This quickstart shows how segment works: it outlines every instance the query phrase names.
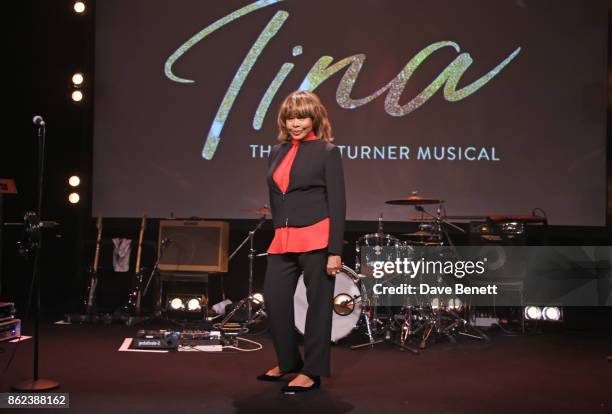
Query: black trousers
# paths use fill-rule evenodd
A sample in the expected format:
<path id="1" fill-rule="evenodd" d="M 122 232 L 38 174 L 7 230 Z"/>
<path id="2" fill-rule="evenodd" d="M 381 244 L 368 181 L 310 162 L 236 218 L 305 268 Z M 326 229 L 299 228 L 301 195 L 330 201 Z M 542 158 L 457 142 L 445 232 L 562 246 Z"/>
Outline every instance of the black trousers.
<path id="1" fill-rule="evenodd" d="M 285 372 L 301 368 L 302 373 L 312 376 L 330 376 L 330 357 L 333 298 L 335 278 L 326 274 L 326 267 L 328 254 L 326 249 L 302 253 L 268 254 L 268 262 L 264 286 L 264 296 L 271 332 L 280 370 Z M 303 270 L 307 293 L 308 309 L 306 319 L 304 337 L 304 359 L 301 358 L 298 347 L 298 333 L 295 327 L 294 314 L 294 295 L 299 277 Z"/>

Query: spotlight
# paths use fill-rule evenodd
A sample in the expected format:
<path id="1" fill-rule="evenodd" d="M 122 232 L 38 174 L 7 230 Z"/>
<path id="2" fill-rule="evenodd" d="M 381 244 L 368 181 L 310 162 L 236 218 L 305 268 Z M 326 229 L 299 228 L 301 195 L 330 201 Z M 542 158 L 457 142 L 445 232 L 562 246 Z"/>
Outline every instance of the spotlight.
<path id="1" fill-rule="evenodd" d="M 167 311 L 177 313 L 188 318 L 196 316 L 203 312 L 203 307 L 207 305 L 207 298 L 202 295 L 198 295 L 187 293 L 173 293 L 167 297 Z"/>
<path id="2" fill-rule="evenodd" d="M 557 321 L 561 321 L 562 317 L 562 313 L 561 308 L 557 307 L 544 307 L 542 314 L 544 320 L 556 322 Z"/>
<path id="3" fill-rule="evenodd" d="M 84 80 L 84 75 L 81 73 L 75 73 L 72 77 L 72 83 L 77 86 L 79 86 L 83 84 Z"/>
<path id="4" fill-rule="evenodd" d="M 76 1 L 78 2 L 75 2 L 73 7 L 75 12 L 79 14 L 85 13 L 84 12 L 86 8 L 85 3 L 81 1 Z"/>
<path id="5" fill-rule="evenodd" d="M 194 298 L 191 299 L 190 298 L 187 304 L 187 309 L 190 311 L 197 311 L 201 309 L 201 303 L 200 299 Z"/>
<path id="6" fill-rule="evenodd" d="M 525 318 L 529 320 L 538 320 L 542 319 L 542 310 L 540 307 L 536 306 L 526 306 L 524 312 Z"/>
<path id="7" fill-rule="evenodd" d="M 73 187 L 78 187 L 80 184 L 80 178 L 77 176 L 71 176 L 68 181 L 69 185 Z"/>
<path id="8" fill-rule="evenodd" d="M 70 194 L 69 194 L 68 198 L 69 202 L 73 204 L 77 204 L 80 200 L 80 197 L 78 193 L 74 192 Z"/>
<path id="9" fill-rule="evenodd" d="M 76 102 L 80 102 L 83 98 L 83 94 L 80 90 L 76 90 L 72 92 L 71 96 L 72 100 Z"/>
<path id="10" fill-rule="evenodd" d="M 451 298 L 448 303 L 448 307 L 452 310 L 457 310 L 455 311 L 461 310 L 463 305 L 461 300 L 458 298 Z"/>
<path id="11" fill-rule="evenodd" d="M 174 310 L 180 310 L 185 308 L 185 306 L 182 299 L 177 297 L 173 298 L 169 301 L 169 306 Z"/>
<path id="12" fill-rule="evenodd" d="M 262 304 L 264 301 L 264 299 L 263 294 L 259 293 L 255 293 L 254 295 L 253 293 L 253 301 L 258 304 Z"/>

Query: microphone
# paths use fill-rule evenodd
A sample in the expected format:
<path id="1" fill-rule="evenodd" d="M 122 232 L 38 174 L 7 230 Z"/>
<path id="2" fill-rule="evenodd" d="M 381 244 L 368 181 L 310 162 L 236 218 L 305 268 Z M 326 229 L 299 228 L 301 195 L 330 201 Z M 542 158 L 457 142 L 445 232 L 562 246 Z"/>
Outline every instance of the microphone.
<path id="1" fill-rule="evenodd" d="M 45 122 L 41 115 L 37 115 L 33 117 L 33 124 L 35 125 L 44 127 L 45 126 Z"/>

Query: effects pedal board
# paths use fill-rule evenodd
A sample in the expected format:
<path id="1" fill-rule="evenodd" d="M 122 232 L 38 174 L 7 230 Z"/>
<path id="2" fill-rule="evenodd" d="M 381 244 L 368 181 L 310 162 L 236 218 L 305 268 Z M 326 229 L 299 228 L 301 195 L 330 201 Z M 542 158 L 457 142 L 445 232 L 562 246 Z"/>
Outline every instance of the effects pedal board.
<path id="1" fill-rule="evenodd" d="M 182 332 L 180 344 L 183 350 L 187 350 L 211 352 L 218 352 L 224 350 L 221 341 L 221 331 L 212 331 L 194 330 L 192 331 L 186 331 Z"/>
<path id="2" fill-rule="evenodd" d="M 187 330 L 180 332 L 176 331 L 156 330 L 139 330 L 132 342 L 132 348 L 142 349 L 176 350 L 180 347 L 190 348 L 190 350 L 203 351 L 222 351 L 221 334 L 219 331 L 192 330 Z"/>
<path id="3" fill-rule="evenodd" d="M 139 330 L 132 342 L 132 347 L 139 349 L 152 349 L 177 350 L 180 338 L 180 332 L 161 330 Z"/>

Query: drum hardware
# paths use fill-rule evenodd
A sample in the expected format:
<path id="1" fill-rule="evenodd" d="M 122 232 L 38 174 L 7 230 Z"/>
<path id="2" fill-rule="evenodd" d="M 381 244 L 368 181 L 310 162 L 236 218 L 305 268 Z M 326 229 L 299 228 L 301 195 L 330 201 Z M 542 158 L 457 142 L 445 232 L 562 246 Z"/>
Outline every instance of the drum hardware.
<path id="1" fill-rule="evenodd" d="M 368 341 L 360 344 L 350 346 L 350 349 L 354 350 L 368 347 L 373 348 L 378 344 L 385 343 L 390 343 L 398 347 L 402 351 L 409 351 L 414 354 L 419 354 L 419 350 L 406 345 L 406 340 L 400 333 L 400 339 L 398 342 L 392 338 L 395 336 L 394 331 L 399 330 L 394 327 L 395 319 L 394 315 L 390 313 L 384 323 L 377 318 L 372 318 L 370 312 L 364 312 L 363 316 L 367 331 Z M 375 339 L 371 328 L 372 322 L 382 324 L 382 328 L 376 339 Z M 403 325 L 398 329 L 403 329 Z"/>
<path id="2" fill-rule="evenodd" d="M 469 308 L 466 312 L 468 316 L 464 318 L 455 310 L 445 304 L 441 306 L 434 304 L 437 303 L 442 303 L 439 298 L 434 298 L 433 304 L 425 306 L 411 306 L 405 307 L 401 315 L 397 315 L 396 318 L 403 319 L 400 343 L 404 343 L 411 337 L 418 337 L 420 334 L 419 348 L 423 349 L 427 348 L 429 341 L 439 336 L 443 336 L 448 339 L 451 343 L 456 343 L 455 337 L 459 335 L 490 342 L 490 338 L 480 330 L 469 323 Z"/>
<path id="3" fill-rule="evenodd" d="M 440 316 L 440 321 L 446 321 L 447 325 L 438 325 L 437 333 L 444 335 L 453 343 L 455 343 L 454 335 L 460 335 L 472 338 L 473 339 L 483 340 L 488 343 L 490 340 L 486 334 L 485 334 L 479 329 L 470 324 L 467 319 L 462 318 L 461 316 L 451 309 L 445 309 L 443 313 Z"/>
<path id="4" fill-rule="evenodd" d="M 458 335 L 489 341 L 488 337 L 478 329 L 474 327 L 456 311 L 457 303 L 452 299 L 444 303 L 438 295 L 436 306 L 431 303 L 405 305 L 399 313 L 391 311 L 386 320 L 379 319 L 376 306 L 371 306 L 372 303 L 377 304 L 378 299 L 375 295 L 363 315 L 369 340 L 365 344 L 354 345 L 350 349 L 358 349 L 364 347 L 374 347 L 377 343 L 391 342 L 414 353 L 419 351 L 407 346 L 411 338 L 419 338 L 419 349 L 426 348 L 430 340 L 442 335 L 454 344 Z M 419 223 L 417 232 L 401 234 L 404 236 L 421 239 L 404 242 L 399 240 L 392 235 L 382 233 L 382 215 L 379 219 L 379 232 L 372 234 L 367 234 L 359 238 L 356 247 L 356 267 L 363 278 L 369 279 L 367 263 L 375 261 L 393 261 L 396 257 L 380 257 L 385 247 L 396 247 L 385 251 L 397 252 L 397 258 L 406 256 L 409 252 L 404 249 L 416 246 L 441 246 L 448 244 L 451 251 L 455 251 L 453 243 L 445 227 L 451 227 L 463 233 L 463 229 L 447 221 L 450 217 L 446 215 L 443 206 L 444 201 L 440 199 L 420 197 L 415 192 L 410 196 L 395 200 L 387 200 L 387 204 L 413 206 L 422 215 L 410 219 Z M 423 206 L 438 204 L 435 214 L 428 212 Z M 399 330 L 399 342 L 391 341 L 393 334 Z M 363 252 L 365 246 L 374 247 L 367 252 Z M 359 268 L 362 263 L 366 263 L 365 268 Z M 361 257 L 365 254 L 377 257 Z M 400 328 L 395 329 L 399 320 Z M 386 252 L 386 256 L 394 254 Z"/>
<path id="5" fill-rule="evenodd" d="M 453 228 L 463 233 L 467 233 L 462 228 L 454 224 L 447 221 L 446 217 L 442 217 L 442 203 L 437 208 L 435 216 L 427 211 L 420 205 L 414 205 L 415 209 L 424 215 L 429 217 L 433 219 L 432 223 L 433 232 L 435 235 L 435 239 L 442 241 L 444 236 L 450 246 L 454 246 L 453 245 L 452 241 L 446 230 L 445 225 Z"/>

